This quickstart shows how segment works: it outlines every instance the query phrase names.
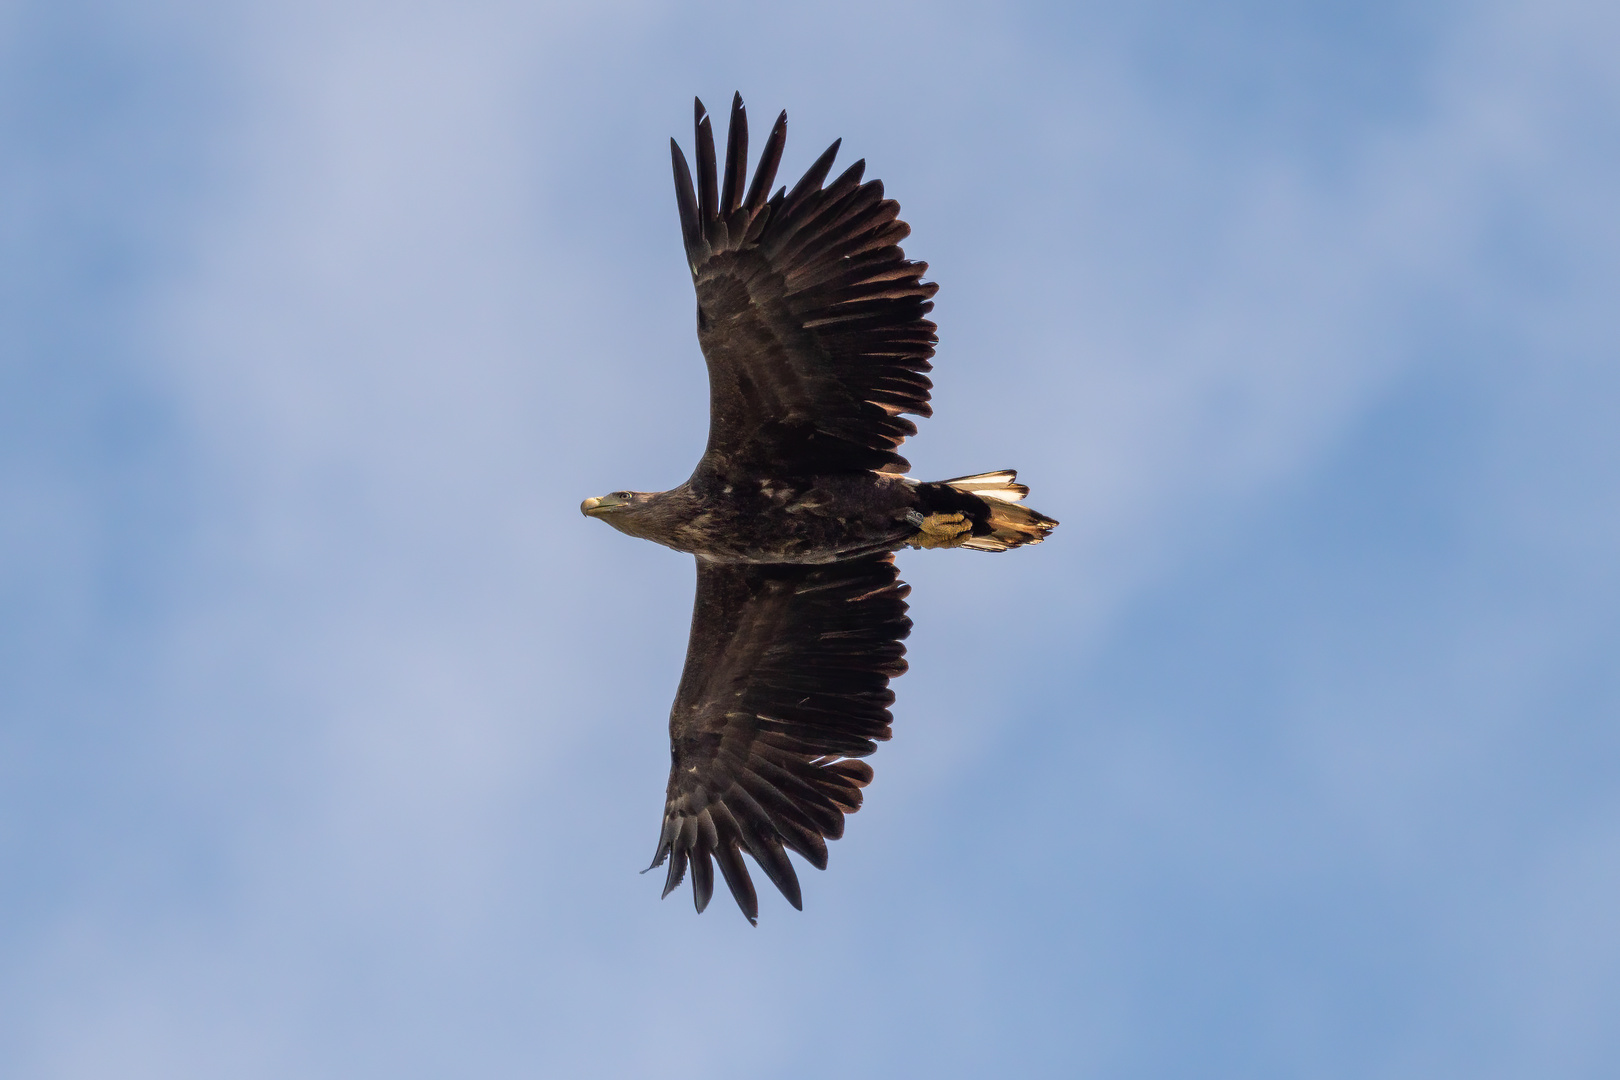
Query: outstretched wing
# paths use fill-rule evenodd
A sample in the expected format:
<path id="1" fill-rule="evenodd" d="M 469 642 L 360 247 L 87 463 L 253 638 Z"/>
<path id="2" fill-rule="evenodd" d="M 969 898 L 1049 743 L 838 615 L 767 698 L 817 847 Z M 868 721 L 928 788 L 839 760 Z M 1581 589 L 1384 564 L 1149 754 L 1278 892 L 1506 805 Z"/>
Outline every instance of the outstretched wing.
<path id="1" fill-rule="evenodd" d="M 747 124 L 740 94 L 732 104 L 723 180 L 718 176 L 711 124 L 701 101 L 696 102 L 697 190 L 680 146 L 671 140 L 674 175 L 685 248 L 697 291 L 699 336 L 710 378 L 711 412 L 707 459 L 715 468 L 768 466 L 775 474 L 866 469 L 904 473 L 910 466 L 895 450 L 917 427 L 901 413 L 928 416 L 936 326 L 925 318 L 937 285 L 920 281 L 927 264 L 907 261 L 899 244 L 910 232 L 878 180 L 862 183 L 863 160 L 823 187 L 840 143 L 835 141 L 794 187 L 767 199 L 786 140 L 786 113 L 776 120 L 746 194 Z"/>
<path id="2" fill-rule="evenodd" d="M 801 907 L 800 883 L 784 849 L 794 850 L 819 869 L 827 866 L 826 840 L 842 836 L 845 815 L 858 809 L 873 770 L 861 759 L 890 737 L 892 692 L 887 681 L 905 671 L 903 639 L 911 632 L 904 599 L 910 588 L 898 580 L 890 554 L 825 565 L 724 565 L 700 560 L 689 651 L 670 721 L 672 763 L 661 835 L 653 866 L 670 860 L 663 896 L 678 888 L 690 863 L 696 908 L 703 912 L 713 892 L 713 855 L 737 903 L 752 923 L 758 915 L 757 895 L 740 853 L 746 851 L 795 908 Z"/>

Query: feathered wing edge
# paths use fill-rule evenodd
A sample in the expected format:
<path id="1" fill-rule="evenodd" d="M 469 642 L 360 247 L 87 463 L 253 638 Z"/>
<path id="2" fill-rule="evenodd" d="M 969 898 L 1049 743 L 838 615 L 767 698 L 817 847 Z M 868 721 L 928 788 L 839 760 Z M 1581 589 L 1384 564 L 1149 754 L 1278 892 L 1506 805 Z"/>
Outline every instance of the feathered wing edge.
<path id="1" fill-rule="evenodd" d="M 887 682 L 906 670 L 902 641 L 911 631 L 905 600 L 910 588 L 898 580 L 891 555 L 820 566 L 713 566 L 699 562 L 699 594 L 686 670 L 671 717 L 672 763 L 663 826 L 651 869 L 669 860 L 663 896 L 677 888 L 691 866 L 696 910 L 703 912 L 713 893 L 712 855 L 741 911 L 756 922 L 759 902 L 741 853 L 747 852 L 794 907 L 803 907 L 798 877 L 785 852 L 790 848 L 820 870 L 828 863 L 826 840 L 842 836 L 845 816 L 858 810 L 873 770 L 862 760 L 890 735 L 892 694 Z"/>
<path id="2" fill-rule="evenodd" d="M 705 263 L 726 252 L 756 249 L 770 273 L 781 275 L 782 299 L 801 329 L 813 334 L 834 377 L 850 397 L 849 415 L 829 417 L 829 435 L 867 449 L 863 466 L 903 473 L 910 467 L 895 450 L 917 427 L 899 414 L 931 415 L 929 377 L 937 337 L 935 324 L 927 319 L 938 285 L 921 280 L 928 264 L 906 259 L 900 243 L 911 231 L 878 179 L 862 184 L 865 162 L 861 159 L 824 187 L 842 140 L 835 140 L 789 191 L 784 187 L 767 200 L 786 142 L 786 112 L 773 125 L 746 196 L 742 192 L 748 145 L 746 113 L 739 93 L 732 101 L 723 184 L 719 178 L 710 117 L 699 99 L 694 101 L 697 185 L 677 141 L 671 138 L 672 166 L 687 262 L 696 282 Z"/>
<path id="3" fill-rule="evenodd" d="M 689 266 L 695 275 L 699 266 L 717 252 L 738 249 L 757 235 L 771 215 L 763 212 L 767 206 L 767 193 L 774 180 L 785 144 L 787 119 L 785 109 L 778 117 L 767 140 L 752 182 L 744 195 L 742 185 L 746 175 L 748 140 L 746 113 L 739 93 L 734 97 L 729 125 L 724 186 L 719 184 L 712 128 L 708 114 L 700 99 L 694 99 L 695 151 L 698 157 L 698 184 L 694 190 L 693 176 L 676 138 L 670 140 L 677 203 Z M 816 189 L 825 177 L 840 143 L 835 142 L 793 191 L 801 198 L 807 181 Z M 771 203 L 784 200 L 785 187 Z"/>

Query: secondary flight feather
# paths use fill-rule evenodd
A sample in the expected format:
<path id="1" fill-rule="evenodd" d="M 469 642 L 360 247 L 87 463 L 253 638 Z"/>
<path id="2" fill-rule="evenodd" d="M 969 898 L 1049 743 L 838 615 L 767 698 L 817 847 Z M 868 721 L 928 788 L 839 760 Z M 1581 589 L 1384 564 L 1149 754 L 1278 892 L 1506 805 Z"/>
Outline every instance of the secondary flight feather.
<path id="1" fill-rule="evenodd" d="M 654 866 L 667 864 L 665 897 L 691 872 L 695 905 L 701 913 L 713 896 L 715 864 L 745 917 L 755 922 L 759 904 L 744 852 L 797 909 L 803 898 L 789 850 L 820 869 L 874 774 L 865 759 L 891 734 L 892 679 L 906 670 L 902 643 L 912 627 L 892 554 L 903 547 L 998 551 L 1041 542 L 1058 523 L 1020 503 L 1027 491 L 1011 469 L 934 483 L 915 481 L 897 448 L 918 429 L 904 414 L 928 416 L 936 325 L 927 319 L 937 285 L 922 280 L 927 264 L 907 260 L 900 244 L 910 233 L 879 180 L 864 181 L 864 160 L 827 182 L 840 145 L 835 141 L 792 188 L 771 192 L 786 141 L 786 112 L 777 117 L 749 183 L 747 115 L 739 94 L 732 103 L 723 172 L 719 167 L 710 119 L 700 100 L 695 105 L 696 178 L 678 143 L 670 140 L 677 208 L 697 301 L 696 323 L 710 382 L 710 430 L 705 452 L 687 482 L 666 492 L 619 491 L 583 501 L 581 511 L 620 530 L 696 556 L 697 590 L 686 662 L 670 718 L 671 770 Z"/>

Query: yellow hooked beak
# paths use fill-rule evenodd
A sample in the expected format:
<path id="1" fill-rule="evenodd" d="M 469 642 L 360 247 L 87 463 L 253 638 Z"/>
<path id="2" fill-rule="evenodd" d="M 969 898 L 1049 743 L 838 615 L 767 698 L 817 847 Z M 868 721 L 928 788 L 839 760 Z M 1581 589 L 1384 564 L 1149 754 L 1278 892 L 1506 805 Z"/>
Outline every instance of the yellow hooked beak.
<path id="1" fill-rule="evenodd" d="M 614 494 L 604 496 L 588 498 L 583 501 L 580 506 L 582 514 L 594 517 L 611 510 L 630 504 L 631 500 Z"/>

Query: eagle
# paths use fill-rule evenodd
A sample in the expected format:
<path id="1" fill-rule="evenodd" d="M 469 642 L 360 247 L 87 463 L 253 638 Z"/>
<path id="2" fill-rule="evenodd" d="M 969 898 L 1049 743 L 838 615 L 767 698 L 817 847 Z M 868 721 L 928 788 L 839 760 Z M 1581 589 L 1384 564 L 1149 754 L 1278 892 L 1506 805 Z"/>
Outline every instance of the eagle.
<path id="1" fill-rule="evenodd" d="M 794 908 L 803 910 L 800 884 L 787 850 L 825 870 L 830 840 L 839 838 L 874 774 L 865 760 L 891 733 L 892 679 L 904 673 L 908 586 L 899 580 L 893 554 L 900 548 L 959 548 L 995 552 L 1041 542 L 1058 523 L 1020 503 L 1028 491 L 1008 469 L 932 483 L 914 480 L 897 448 L 918 429 L 904 414 L 928 417 L 936 326 L 926 318 L 938 285 L 922 280 L 928 264 L 907 259 L 899 243 L 911 232 L 878 180 L 864 180 L 864 159 L 826 183 L 842 140 L 833 142 L 793 187 L 770 194 L 786 141 L 786 112 L 777 117 L 749 182 L 747 116 L 739 93 L 732 101 L 723 171 L 718 168 L 710 118 L 700 99 L 695 101 L 696 185 L 679 143 L 670 139 L 675 191 L 686 258 L 697 294 L 696 327 L 711 390 L 706 450 L 686 483 L 664 492 L 618 491 L 584 500 L 581 511 L 623 532 L 696 556 L 697 584 L 688 650 L 669 722 L 671 767 L 653 868 L 669 862 L 662 895 L 667 897 L 691 870 L 695 907 L 701 914 L 713 896 L 715 862 L 743 915 L 757 925 L 758 898 L 743 856 L 746 852 Z"/>

